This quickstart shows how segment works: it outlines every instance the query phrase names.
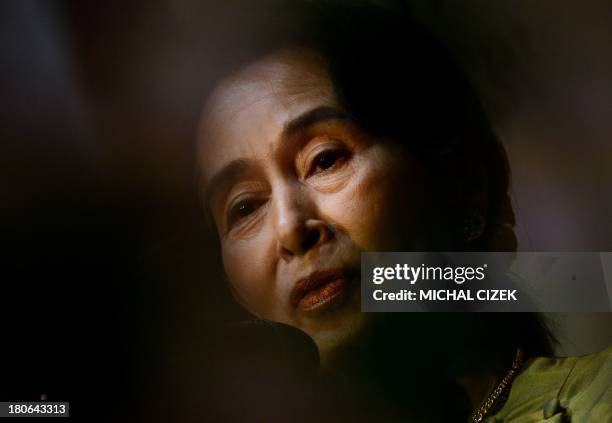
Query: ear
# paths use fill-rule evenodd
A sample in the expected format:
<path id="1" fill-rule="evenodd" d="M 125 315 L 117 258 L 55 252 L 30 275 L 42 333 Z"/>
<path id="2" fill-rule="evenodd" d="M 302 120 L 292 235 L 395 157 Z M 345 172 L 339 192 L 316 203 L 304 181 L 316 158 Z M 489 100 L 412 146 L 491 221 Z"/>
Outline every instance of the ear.
<path id="1" fill-rule="evenodd" d="M 490 217 L 491 227 L 487 235 L 486 244 L 487 251 L 510 252 L 516 252 L 518 247 L 518 242 L 514 230 L 515 219 L 510 196 L 506 195 L 501 201 L 496 211 L 496 215 Z"/>
<path id="2" fill-rule="evenodd" d="M 483 162 L 483 158 L 473 149 L 467 150 L 462 144 L 458 143 L 445 154 L 436 157 L 434 163 L 435 192 L 437 205 L 435 210 L 434 223 L 439 222 L 441 232 L 438 236 L 442 243 L 441 248 L 449 248 L 456 251 L 467 250 L 477 251 L 476 245 L 480 243 L 488 228 L 489 223 L 490 186 L 486 168 Z"/>
<path id="3" fill-rule="evenodd" d="M 467 179 L 463 181 L 464 187 L 461 191 L 465 197 L 463 211 L 462 239 L 464 240 L 466 249 L 474 251 L 489 251 L 512 252 L 517 250 L 517 241 L 514 231 L 515 218 L 511 200 L 508 190 L 509 182 L 509 169 L 502 145 L 497 144 L 495 148 L 479 156 L 478 160 L 467 161 L 472 169 L 467 173 Z"/>
<path id="4" fill-rule="evenodd" d="M 441 198 L 440 206 L 442 215 L 439 220 L 446 223 L 446 239 L 451 238 L 449 247 L 455 250 L 480 251 L 516 251 L 517 243 L 513 229 L 514 217 L 510 198 L 507 192 L 508 187 L 509 171 L 501 144 L 489 149 L 481 144 L 471 145 L 467 143 L 467 148 L 458 148 L 436 161 L 436 176 Z"/>
<path id="5" fill-rule="evenodd" d="M 490 223 L 489 218 L 489 203 L 490 199 L 489 190 L 489 183 L 486 171 L 481 163 L 471 163 L 470 170 L 467 174 L 462 186 L 459 191 L 463 194 L 464 198 L 461 210 L 462 216 L 462 220 L 458 229 L 460 233 L 459 235 L 462 241 L 469 245 L 478 242 L 485 235 L 485 231 Z"/>

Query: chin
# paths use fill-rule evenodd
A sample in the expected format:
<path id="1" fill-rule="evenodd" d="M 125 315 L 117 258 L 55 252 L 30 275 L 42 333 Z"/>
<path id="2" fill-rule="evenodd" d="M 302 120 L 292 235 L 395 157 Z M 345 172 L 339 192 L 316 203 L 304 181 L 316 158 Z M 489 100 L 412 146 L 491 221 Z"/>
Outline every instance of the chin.
<path id="1" fill-rule="evenodd" d="M 333 311 L 324 315 L 319 316 L 315 319 L 309 319 L 298 327 L 308 334 L 314 341 L 318 348 L 322 365 L 327 363 L 330 356 L 340 348 L 355 341 L 363 332 L 367 322 L 369 314 L 362 313 L 360 309 L 360 290 L 357 291 L 342 308 Z"/>

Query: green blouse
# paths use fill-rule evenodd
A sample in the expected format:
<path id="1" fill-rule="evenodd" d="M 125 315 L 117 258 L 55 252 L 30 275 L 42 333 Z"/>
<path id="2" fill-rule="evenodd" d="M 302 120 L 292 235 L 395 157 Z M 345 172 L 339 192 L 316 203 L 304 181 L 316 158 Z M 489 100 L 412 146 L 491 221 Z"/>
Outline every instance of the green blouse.
<path id="1" fill-rule="evenodd" d="M 566 422 L 612 423 L 612 346 L 598 353 L 584 356 L 561 358 L 538 358 L 528 361 L 524 368 L 514 381 L 506 403 L 496 414 L 488 418 L 485 422 L 505 422 L 520 423 L 543 422 L 549 423 Z"/>

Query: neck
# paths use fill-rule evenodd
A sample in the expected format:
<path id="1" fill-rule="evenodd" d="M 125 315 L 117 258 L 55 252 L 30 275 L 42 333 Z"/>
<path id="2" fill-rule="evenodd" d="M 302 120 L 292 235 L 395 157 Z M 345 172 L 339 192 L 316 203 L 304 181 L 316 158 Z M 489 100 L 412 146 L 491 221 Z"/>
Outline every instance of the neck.
<path id="1" fill-rule="evenodd" d="M 457 380 L 458 385 L 462 387 L 470 401 L 470 405 L 474 409 L 480 406 L 486 399 L 493 390 L 501 376 L 498 372 L 492 371 L 480 372 L 477 374 L 471 374 L 460 377 Z"/>
<path id="2" fill-rule="evenodd" d="M 439 412 L 445 412 L 435 408 L 441 398 L 448 402 L 450 408 L 467 411 L 476 409 L 482 404 L 512 365 L 511 359 L 498 351 L 485 348 L 466 348 L 470 345 L 478 345 L 474 340 L 479 340 L 485 329 L 472 322 L 473 316 L 451 316 L 441 314 L 404 316 L 400 314 L 380 317 L 361 342 L 354 342 L 323 360 L 323 366 L 346 379 L 353 386 L 379 386 L 385 398 L 415 409 L 423 409 L 430 414 L 434 408 Z"/>

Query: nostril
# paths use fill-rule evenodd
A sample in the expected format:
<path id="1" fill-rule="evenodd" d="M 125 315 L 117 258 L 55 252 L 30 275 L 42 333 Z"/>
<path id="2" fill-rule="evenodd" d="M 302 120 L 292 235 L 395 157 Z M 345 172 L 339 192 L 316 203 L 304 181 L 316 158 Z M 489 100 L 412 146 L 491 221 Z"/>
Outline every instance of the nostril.
<path id="1" fill-rule="evenodd" d="M 302 251 L 307 251 L 316 246 L 319 241 L 321 237 L 321 235 L 320 231 L 316 230 L 311 230 L 304 239 L 302 243 Z"/>
<path id="2" fill-rule="evenodd" d="M 310 220 L 302 220 L 293 222 L 289 225 L 282 226 L 279 231 L 277 242 L 277 253 L 284 261 L 289 262 L 293 256 L 306 254 L 311 250 L 326 242 L 333 237 L 333 233 L 330 229 L 324 222 L 312 219 Z"/>
<path id="3" fill-rule="evenodd" d="M 280 245 L 279 244 L 278 250 L 280 255 L 283 260 L 287 262 L 292 258 L 293 254 L 290 250 Z"/>

